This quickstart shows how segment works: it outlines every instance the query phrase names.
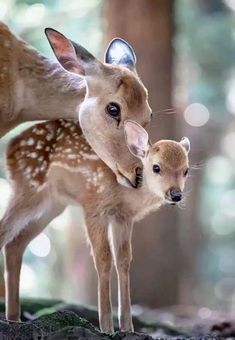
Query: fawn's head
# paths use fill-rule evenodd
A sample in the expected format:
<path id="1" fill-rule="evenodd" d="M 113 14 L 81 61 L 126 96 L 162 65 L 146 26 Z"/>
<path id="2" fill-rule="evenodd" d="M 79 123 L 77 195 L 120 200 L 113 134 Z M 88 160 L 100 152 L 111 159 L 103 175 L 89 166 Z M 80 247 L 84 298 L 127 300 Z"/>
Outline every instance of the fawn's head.
<path id="1" fill-rule="evenodd" d="M 129 169 L 133 170 L 132 165 L 136 160 L 128 151 L 125 143 L 123 126 L 125 120 L 136 120 L 140 125 L 144 126 L 151 120 L 151 110 L 148 103 L 148 98 L 147 91 L 138 77 L 135 69 L 136 59 L 134 52 L 130 45 L 123 40 L 118 38 L 112 40 L 105 54 L 105 64 L 99 61 L 85 49 L 81 46 L 71 41 L 55 30 L 47 28 L 46 35 L 57 58 L 60 63 L 67 71 L 78 74 L 84 78 L 86 85 L 86 95 L 84 101 L 78 107 L 79 121 L 84 134 L 89 143 L 102 160 L 115 172 L 119 181 L 122 182 L 123 177 L 118 177 L 122 171 L 127 173 Z"/>
<path id="2" fill-rule="evenodd" d="M 185 137 L 179 142 L 168 140 L 161 140 L 152 145 L 150 143 L 148 134 L 145 129 L 138 124 L 132 121 L 127 121 L 125 124 L 125 133 L 127 145 L 131 153 L 142 161 L 143 165 L 144 184 L 148 190 L 152 192 L 161 198 L 167 203 L 174 204 L 181 201 L 185 184 L 187 177 L 189 166 L 188 154 L 190 150 L 190 144 L 189 139 Z"/>

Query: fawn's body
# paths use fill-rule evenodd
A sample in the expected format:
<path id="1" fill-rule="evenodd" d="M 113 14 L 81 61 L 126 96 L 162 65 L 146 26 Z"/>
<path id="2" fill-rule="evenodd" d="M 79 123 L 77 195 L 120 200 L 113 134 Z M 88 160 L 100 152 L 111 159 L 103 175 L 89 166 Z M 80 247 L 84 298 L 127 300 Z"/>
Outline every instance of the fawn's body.
<path id="1" fill-rule="evenodd" d="M 142 160 L 144 171 L 143 186 L 137 190 L 124 187 L 118 184 L 112 171 L 97 157 L 84 138 L 78 125 L 71 121 L 57 120 L 57 121 L 39 124 L 27 130 L 17 137 L 10 143 L 7 153 L 7 168 L 13 188 L 13 195 L 5 215 L 0 223 L 0 245 L 4 246 L 6 282 L 6 311 L 8 319 L 19 320 L 19 276 L 23 252 L 28 243 L 47 226 L 52 219 L 61 213 L 68 204 L 80 204 L 84 209 L 88 239 L 91 245 L 94 261 L 98 276 L 98 291 L 100 326 L 103 331 L 109 332 L 113 330 L 110 294 L 110 277 L 113 257 L 118 277 L 119 309 L 119 316 L 120 328 L 124 330 L 132 330 L 131 311 L 129 285 L 129 270 L 131 259 L 131 241 L 132 227 L 134 222 L 166 202 L 170 203 L 178 201 L 176 189 L 183 191 L 188 164 L 187 151 L 183 142 L 161 141 L 152 146 L 148 145 L 147 132 L 137 124 L 130 122 L 126 124 L 126 135 L 128 147 L 134 155 Z M 161 165 L 163 175 L 153 172 L 153 163 L 155 172 L 159 170 L 156 162 Z"/>
<path id="2" fill-rule="evenodd" d="M 71 41 L 58 32 L 52 29 L 47 29 L 46 34 L 52 48 L 59 62 L 55 62 L 43 56 L 29 45 L 11 33 L 7 26 L 0 22 L 0 138 L 17 125 L 26 121 L 43 120 L 52 120 L 60 118 L 77 119 L 87 140 L 97 154 L 115 173 L 119 182 L 125 185 L 135 185 L 135 170 L 139 164 L 129 153 L 123 139 L 123 120 L 130 119 L 137 121 L 140 125 L 145 126 L 150 120 L 151 111 L 148 104 L 146 89 L 138 77 L 135 70 L 135 56 L 131 47 L 124 41 L 117 38 L 111 42 L 105 54 L 105 63 L 100 62 L 83 47 Z"/>

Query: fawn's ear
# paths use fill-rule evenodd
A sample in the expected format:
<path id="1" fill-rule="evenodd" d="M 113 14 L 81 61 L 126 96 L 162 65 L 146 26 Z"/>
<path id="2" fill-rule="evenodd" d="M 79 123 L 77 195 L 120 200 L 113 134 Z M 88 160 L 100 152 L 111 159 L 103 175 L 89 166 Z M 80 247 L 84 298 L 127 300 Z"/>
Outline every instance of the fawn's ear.
<path id="1" fill-rule="evenodd" d="M 149 138 L 148 134 L 144 128 L 137 123 L 129 120 L 124 122 L 124 129 L 126 140 L 127 145 L 130 151 L 134 156 L 143 160 L 147 156 L 149 149 Z"/>
<path id="2" fill-rule="evenodd" d="M 190 141 L 187 137 L 183 137 L 180 142 L 181 146 L 184 147 L 184 148 L 188 154 L 190 150 Z"/>
<path id="3" fill-rule="evenodd" d="M 46 28 L 45 33 L 54 53 L 58 60 L 61 65 L 68 71 L 76 73 L 83 76 L 91 72 L 92 69 L 100 63 L 97 59 L 84 48 L 81 46 L 68 39 L 61 33 L 51 28 Z"/>
<path id="4" fill-rule="evenodd" d="M 120 38 L 114 38 L 110 43 L 105 53 L 105 62 L 111 64 L 123 65 L 131 70 L 135 70 L 136 58 L 133 48 L 124 40 Z"/>

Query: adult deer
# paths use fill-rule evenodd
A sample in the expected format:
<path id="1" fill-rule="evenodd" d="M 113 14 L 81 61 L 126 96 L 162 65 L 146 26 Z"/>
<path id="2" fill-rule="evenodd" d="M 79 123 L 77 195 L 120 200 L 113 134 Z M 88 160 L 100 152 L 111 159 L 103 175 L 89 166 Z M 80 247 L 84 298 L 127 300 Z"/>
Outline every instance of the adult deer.
<path id="1" fill-rule="evenodd" d="M 148 103 L 147 92 L 144 86 L 138 77 L 135 69 L 136 59 L 133 49 L 124 40 L 117 38 L 111 42 L 105 54 L 105 64 L 99 61 L 83 47 L 64 37 L 61 33 L 49 28 L 45 30 L 47 37 L 59 63 L 50 60 L 42 55 L 26 43 L 12 34 L 6 25 L 0 22 L 0 138 L 17 125 L 26 121 L 41 120 L 51 120 L 59 118 L 78 119 L 84 135 L 94 150 L 99 156 L 115 173 L 119 182 L 125 185 L 135 185 L 135 173 L 139 163 L 128 152 L 124 141 L 123 122 L 127 119 L 132 119 L 144 126 L 150 121 L 151 111 Z"/>
<path id="2" fill-rule="evenodd" d="M 133 223 L 142 218 L 151 211 L 158 209 L 164 203 L 176 204 L 181 200 L 188 171 L 188 154 L 190 146 L 188 138 L 184 138 L 178 143 L 174 141 L 164 140 L 150 145 L 147 132 L 137 123 L 130 121 L 126 121 L 124 127 L 126 142 L 130 152 L 142 162 L 143 170 L 143 185 L 140 189 L 126 188 L 118 184 L 114 174 L 106 164 L 100 160 L 91 148 L 82 134 L 78 124 L 64 120 L 59 120 L 39 124 L 27 130 L 13 140 L 8 147 L 6 160 L 8 173 L 13 186 L 13 194 L 3 218 L 0 222 L 0 248 L 4 246 L 6 290 L 6 309 L 7 319 L 18 320 L 20 316 L 19 301 L 19 278 L 23 252 L 28 243 L 43 230 L 52 219 L 61 213 L 68 204 L 79 204 L 84 208 L 87 234 L 92 250 L 93 257 L 98 276 L 98 294 L 100 327 L 103 332 L 113 332 L 111 299 L 110 298 L 110 277 L 112 265 L 112 256 L 116 268 L 118 279 L 119 311 L 119 322 L 121 330 L 133 330 L 129 286 L 129 271 L 131 259 L 131 237 Z"/>

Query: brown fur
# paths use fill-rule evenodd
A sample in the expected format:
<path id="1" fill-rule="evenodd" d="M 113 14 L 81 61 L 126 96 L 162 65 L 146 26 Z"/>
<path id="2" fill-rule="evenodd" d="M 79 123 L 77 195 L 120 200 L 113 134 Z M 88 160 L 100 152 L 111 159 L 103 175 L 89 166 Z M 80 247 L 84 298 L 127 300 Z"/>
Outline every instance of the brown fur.
<path id="1" fill-rule="evenodd" d="M 26 121 L 41 120 L 52 120 L 60 118 L 73 119 L 78 119 L 84 134 L 89 143 L 102 160 L 111 168 L 116 175 L 119 182 L 125 185 L 135 182 L 135 169 L 140 165 L 138 161 L 130 155 L 124 142 L 123 122 L 127 119 L 135 120 L 144 127 L 150 120 L 151 111 L 147 101 L 146 90 L 135 71 L 131 71 L 122 65 L 103 64 L 93 57 L 84 49 L 78 46 L 77 57 L 71 60 L 69 50 L 71 44 L 70 40 L 57 33 L 59 43 L 55 38 L 55 45 L 59 45 L 58 52 L 64 54 L 57 57 L 65 68 L 72 72 L 65 71 L 59 64 L 48 59 L 19 38 L 12 34 L 6 25 L 0 22 L 0 86 L 1 90 L 0 95 L 0 138 L 17 125 Z M 121 118 L 118 128 L 115 120 L 108 116 L 105 108 L 111 102 L 119 103 L 121 110 Z M 86 59 L 82 61 L 88 74 L 78 66 L 79 62 L 85 55 Z M 85 74 L 84 79 L 79 76 Z"/>
<path id="2" fill-rule="evenodd" d="M 124 330 L 132 330 L 131 307 L 129 287 L 129 270 L 132 257 L 131 242 L 132 226 L 134 222 L 142 218 L 151 211 L 155 210 L 165 203 L 167 193 L 171 187 L 178 187 L 183 191 L 185 180 L 184 172 L 188 165 L 188 156 L 181 144 L 171 141 L 159 141 L 150 148 L 148 155 L 143 163 L 144 171 L 143 187 L 137 190 L 126 188 L 118 184 L 112 171 L 97 156 L 86 141 L 78 124 L 72 121 L 58 120 L 33 126 L 11 141 L 8 148 L 6 163 L 8 172 L 14 191 L 13 195 L 6 212 L 0 223 L 0 247 L 5 246 L 5 259 L 7 276 L 6 283 L 6 313 L 8 319 L 19 319 L 19 269 L 22 261 L 14 261 L 15 257 L 21 259 L 25 248 L 32 238 L 42 231 L 52 219 L 61 213 L 67 204 L 80 204 L 84 209 L 86 221 L 86 230 L 98 276 L 98 297 L 100 324 L 101 330 L 109 332 L 113 330 L 110 294 L 110 276 L 113 261 L 118 275 L 119 319 L 120 328 Z M 153 173 L 152 166 L 157 163 L 164 169 L 161 176 Z"/>
<path id="3" fill-rule="evenodd" d="M 153 148 L 154 152 L 158 152 L 164 166 L 165 167 L 171 170 L 175 170 L 180 169 L 185 162 L 186 158 L 186 154 L 184 149 L 179 149 L 178 144 L 177 142 L 164 140 L 157 143 L 153 146 Z"/>

